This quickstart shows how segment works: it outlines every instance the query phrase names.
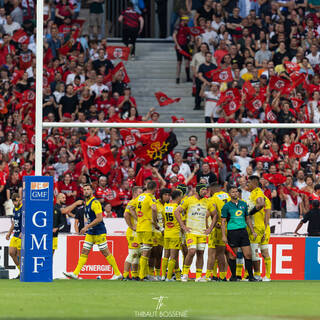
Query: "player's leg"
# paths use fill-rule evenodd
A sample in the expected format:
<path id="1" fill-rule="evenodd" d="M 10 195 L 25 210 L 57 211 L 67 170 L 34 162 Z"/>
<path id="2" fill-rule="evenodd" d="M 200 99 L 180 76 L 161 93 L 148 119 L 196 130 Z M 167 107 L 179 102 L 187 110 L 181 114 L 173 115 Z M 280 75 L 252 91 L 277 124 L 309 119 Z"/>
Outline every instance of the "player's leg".
<path id="1" fill-rule="evenodd" d="M 174 243 L 172 243 L 172 245 L 170 249 L 170 259 L 168 263 L 168 267 L 167 280 L 168 281 L 172 280 L 173 271 L 176 266 L 176 264 L 178 260 L 179 249 L 178 248 L 174 249 Z M 176 246 L 177 248 L 180 244 L 178 243 L 178 246 Z"/>
<path id="2" fill-rule="evenodd" d="M 185 64 L 186 80 L 187 82 L 191 82 L 192 81 L 190 77 L 190 61 L 189 59 L 185 59 Z"/>
<path id="3" fill-rule="evenodd" d="M 207 266 L 206 277 L 207 281 L 211 281 L 211 276 L 213 272 L 214 265 L 216 258 L 216 249 L 214 248 L 208 243 L 208 253 Z"/>
<path id="4" fill-rule="evenodd" d="M 177 55 L 177 59 L 176 76 L 176 83 L 179 84 L 180 82 L 180 77 L 181 69 L 182 61 L 183 57 L 181 53 L 178 52 L 178 50 L 176 50 Z"/>
<path id="5" fill-rule="evenodd" d="M 202 278 L 202 273 L 204 261 L 204 252 L 206 245 L 206 236 L 197 236 L 197 243 L 196 248 L 197 246 L 196 255 L 197 253 L 196 268 L 196 280 L 194 281 L 200 282 L 204 282 L 207 280 L 204 278 Z"/>
<path id="6" fill-rule="evenodd" d="M 191 265 L 195 254 L 196 253 L 197 243 L 196 235 L 190 234 L 186 234 L 186 241 L 188 249 L 187 254 L 184 260 L 182 273 L 183 275 L 181 281 L 186 282 L 188 281 L 188 276 L 190 268 Z"/>
<path id="7" fill-rule="evenodd" d="M 227 270 L 227 264 L 225 254 L 225 246 L 217 245 L 216 246 L 216 258 L 218 262 L 220 278 L 220 280 L 224 281 L 226 280 Z"/>
<path id="8" fill-rule="evenodd" d="M 161 280 L 160 276 L 161 264 L 161 260 L 163 251 L 163 247 L 162 245 L 158 245 L 156 248 L 155 253 L 154 265 L 155 271 L 155 276 L 157 281 L 159 281 Z M 163 245 L 163 242 L 162 243 Z"/>
<path id="9" fill-rule="evenodd" d="M 255 231 L 257 235 L 256 239 L 253 239 L 253 236 L 250 234 L 249 236 L 251 249 L 252 255 L 252 260 L 254 271 L 254 277 L 259 280 L 262 280 L 261 276 L 260 267 L 260 259 L 259 254 L 260 250 L 259 250 L 261 242 L 262 242 L 262 237 L 264 233 L 264 229 L 261 230 L 260 228 L 254 228 Z"/>
<path id="10" fill-rule="evenodd" d="M 139 279 L 139 263 L 141 254 L 141 250 L 140 245 L 139 246 L 136 250 L 136 255 L 135 253 L 134 257 L 131 270 L 132 278 L 132 280 L 138 281 Z"/>
<path id="11" fill-rule="evenodd" d="M 109 250 L 107 243 L 106 233 L 101 235 L 97 235 L 96 238 L 95 244 L 97 244 L 100 251 L 105 257 L 108 263 L 112 266 L 114 273 L 113 278 L 112 276 L 111 280 L 118 280 L 122 279 L 122 275 L 120 271 L 119 270 L 117 263 L 114 257 Z"/>
<path id="12" fill-rule="evenodd" d="M 141 250 L 141 255 L 139 263 L 140 266 L 139 275 L 140 280 L 147 280 L 146 277 L 148 272 L 149 260 L 151 254 L 151 250 L 153 245 L 153 233 L 151 232 L 140 232 L 136 234 L 138 234 L 139 242 L 142 243 Z"/>
<path id="13" fill-rule="evenodd" d="M 237 281 L 236 272 L 236 253 L 241 243 L 239 233 L 241 231 L 237 230 L 228 230 L 227 237 L 228 243 L 234 253 L 234 255 L 232 255 L 229 251 L 228 254 L 228 262 L 231 273 L 232 274 L 229 280 L 230 281 Z"/>
<path id="14" fill-rule="evenodd" d="M 170 238 L 164 238 L 164 253 L 162 258 L 161 269 L 161 276 L 162 276 L 161 280 L 164 281 L 166 277 L 167 270 L 169 257 L 170 257 Z"/>
<path id="15" fill-rule="evenodd" d="M 237 252 L 236 263 L 236 275 L 238 280 L 241 280 L 242 278 L 242 274 L 244 262 L 242 250 L 240 249 L 239 248 Z"/>
<path id="16" fill-rule="evenodd" d="M 79 258 L 77 265 L 74 271 L 72 272 L 63 272 L 64 275 L 70 279 L 78 279 L 79 274 L 82 268 L 86 263 L 88 258 L 88 256 L 92 248 L 93 244 L 91 235 L 86 235 L 85 241 Z"/>
<path id="17" fill-rule="evenodd" d="M 19 270 L 20 270 L 20 266 L 17 252 L 17 247 L 12 245 L 11 244 L 10 242 L 9 250 L 9 254 L 12 259 Z"/>

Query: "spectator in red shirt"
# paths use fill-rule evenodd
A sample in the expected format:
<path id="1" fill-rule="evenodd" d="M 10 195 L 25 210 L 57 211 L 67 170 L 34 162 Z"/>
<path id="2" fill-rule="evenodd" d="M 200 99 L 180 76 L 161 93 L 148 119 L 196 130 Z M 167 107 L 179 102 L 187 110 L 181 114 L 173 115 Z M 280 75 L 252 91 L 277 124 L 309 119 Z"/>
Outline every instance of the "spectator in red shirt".
<path id="1" fill-rule="evenodd" d="M 64 176 L 63 181 L 59 181 L 58 184 L 58 192 L 66 195 L 66 205 L 68 206 L 75 202 L 77 195 L 78 188 L 77 187 L 76 183 L 73 181 L 72 180 L 71 174 L 67 173 Z"/>
<path id="2" fill-rule="evenodd" d="M 110 218 L 117 218 L 117 214 L 116 212 L 112 210 L 112 207 L 110 203 L 106 203 L 104 206 L 103 217 Z"/>

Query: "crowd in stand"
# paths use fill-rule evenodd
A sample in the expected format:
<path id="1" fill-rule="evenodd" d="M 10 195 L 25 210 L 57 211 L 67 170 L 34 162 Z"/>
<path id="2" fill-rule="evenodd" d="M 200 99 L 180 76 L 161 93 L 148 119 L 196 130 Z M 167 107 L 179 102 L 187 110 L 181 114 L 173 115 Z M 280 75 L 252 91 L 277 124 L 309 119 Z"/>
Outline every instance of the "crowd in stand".
<path id="1" fill-rule="evenodd" d="M 205 122 L 282 122 L 287 123 L 320 121 L 319 71 L 320 5 L 318 0 L 289 2 L 265 1 L 186 1 L 175 1 L 175 12 L 178 18 L 173 36 L 177 46 L 180 66 L 185 53 L 192 58 L 190 65 L 194 80 L 195 109 L 205 108 Z M 236 184 L 242 191 L 242 198 L 247 198 L 246 178 L 253 174 L 260 176 L 263 190 L 271 200 L 275 211 L 283 209 L 285 217 L 298 217 L 309 211 L 309 200 L 320 194 L 319 137 L 318 130 L 258 130 L 254 129 L 208 130 L 206 151 L 197 146 L 197 136 L 190 136 L 190 147 L 183 152 L 172 150 L 162 153 L 160 158 L 147 161 L 138 157 L 136 151 L 144 143 L 147 147 L 151 140 L 145 139 L 131 143 L 123 131 L 114 129 L 83 129 L 57 128 L 43 131 L 43 173 L 54 177 L 56 193 L 65 192 L 69 204 L 82 197 L 82 185 L 90 181 L 96 186 L 96 196 L 102 201 L 106 217 L 122 217 L 124 208 L 130 199 L 132 185 L 143 185 L 151 179 L 157 181 L 159 188 L 166 187 L 173 189 L 182 182 L 192 188 L 198 182 L 210 183 L 218 180 L 223 184 Z M 110 57 L 109 45 L 105 39 L 101 39 L 99 25 L 93 25 L 89 35 L 82 34 L 82 21 L 78 20 L 79 6 L 77 1 L 46 1 L 43 107 L 43 121 L 80 122 L 159 121 L 159 115 L 154 109 L 142 116 L 128 84 L 130 80 L 122 63 Z M 0 137 L 0 216 L 10 213 L 10 196 L 17 192 L 22 194 L 22 176 L 34 174 L 35 75 L 36 33 L 34 0 L 5 0 L 0 3 Z M 105 155 L 111 165 L 88 164 L 87 156 L 95 158 L 95 152 Z M 143 131 L 130 131 L 129 138 L 134 139 L 159 134 L 156 130 Z M 98 3 L 91 13 L 101 15 Z M 191 80 L 188 57 L 187 78 Z"/>

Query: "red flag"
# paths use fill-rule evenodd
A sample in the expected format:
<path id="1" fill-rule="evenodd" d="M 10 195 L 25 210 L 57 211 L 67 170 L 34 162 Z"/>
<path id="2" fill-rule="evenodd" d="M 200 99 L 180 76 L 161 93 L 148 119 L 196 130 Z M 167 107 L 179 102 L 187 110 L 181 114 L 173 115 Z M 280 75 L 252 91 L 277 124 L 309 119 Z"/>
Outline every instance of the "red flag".
<path id="1" fill-rule="evenodd" d="M 304 145 L 301 143 L 297 142 L 293 142 L 289 147 L 288 152 L 289 157 L 292 158 L 301 158 L 305 156 L 308 152 L 308 148 Z"/>
<path id="2" fill-rule="evenodd" d="M 122 200 L 120 198 L 120 194 L 119 190 L 115 189 L 109 189 L 105 197 L 108 203 L 110 203 L 112 207 L 114 207 L 118 206 L 122 204 Z"/>
<path id="3" fill-rule="evenodd" d="M 185 123 L 185 120 L 182 116 L 179 120 L 176 116 L 172 116 L 171 118 L 173 123 Z"/>
<path id="4" fill-rule="evenodd" d="M 319 141 L 319 137 L 318 136 L 314 130 L 308 130 L 308 131 L 304 133 L 304 134 L 300 136 L 300 140 L 311 138 L 314 140 L 315 140 Z"/>
<path id="5" fill-rule="evenodd" d="M 198 36 L 206 32 L 200 27 L 189 27 L 188 30 L 189 28 L 189 33 L 193 36 Z"/>
<path id="6" fill-rule="evenodd" d="M 82 140 L 80 140 L 81 147 L 83 156 L 83 161 L 85 165 L 88 169 L 90 168 L 89 164 L 88 149 L 88 144 Z"/>
<path id="7" fill-rule="evenodd" d="M 289 61 L 285 61 L 284 63 L 285 67 L 289 74 L 293 72 L 297 72 L 301 69 L 300 68 L 299 64 Z"/>
<path id="8" fill-rule="evenodd" d="M 287 87 L 290 87 L 290 81 L 286 79 L 276 76 L 272 76 L 269 83 L 269 86 L 271 90 L 281 91 Z"/>
<path id="9" fill-rule="evenodd" d="M 64 55 L 62 56 L 66 56 L 68 52 L 69 52 L 71 48 L 69 44 L 69 42 L 67 42 L 67 43 L 62 46 L 62 47 L 58 49 L 59 54 Z"/>
<path id="10" fill-rule="evenodd" d="M 114 164 L 114 158 L 110 148 L 110 145 L 107 144 L 103 147 L 101 147 L 95 150 L 93 154 L 92 158 L 90 161 L 90 167 L 98 169 L 100 172 L 106 175 L 111 169 Z"/>
<path id="11" fill-rule="evenodd" d="M 232 70 L 231 72 L 231 67 L 227 67 L 229 68 L 223 69 L 213 70 L 215 71 L 213 74 L 212 80 L 214 81 L 221 82 L 229 82 L 233 81 Z"/>
<path id="12" fill-rule="evenodd" d="M 29 38 L 26 33 L 23 29 L 21 29 L 17 30 L 14 34 L 13 33 L 12 40 L 18 43 L 27 43 L 29 40 Z"/>
<path id="13" fill-rule="evenodd" d="M 192 56 L 188 53 L 182 49 L 178 49 L 178 52 L 190 60 L 192 60 Z"/>
<path id="14" fill-rule="evenodd" d="M 141 136 L 137 134 L 137 130 L 132 129 L 128 128 L 124 129 L 120 129 L 120 133 L 124 140 L 125 145 L 128 146 L 134 146 L 139 140 L 139 136 Z"/>
<path id="15" fill-rule="evenodd" d="M 148 137 L 148 139 L 144 139 L 144 141 L 145 145 L 137 148 L 134 152 L 136 157 L 135 158 L 141 159 L 145 162 L 143 163 L 148 163 L 153 160 L 162 160 L 168 151 L 169 143 L 166 142 L 166 140 L 169 136 L 169 132 L 165 132 L 163 128 L 161 128 L 157 130 L 156 129 L 154 134 L 153 135 Z"/>
<path id="16" fill-rule="evenodd" d="M 260 96 L 253 97 L 255 98 L 250 99 L 246 105 L 247 109 L 251 111 L 253 114 L 257 116 L 259 112 L 260 108 L 262 108 L 263 104 L 266 101 Z"/>
<path id="17" fill-rule="evenodd" d="M 264 175 L 263 173 L 263 178 L 264 178 L 268 181 L 276 186 L 277 186 L 286 182 L 286 177 L 279 173 L 273 174 L 265 173 Z"/>
<path id="18" fill-rule="evenodd" d="M 245 81 L 245 83 L 243 85 L 242 89 L 243 93 L 247 95 L 248 99 L 249 98 L 255 95 L 256 93 L 256 92 L 250 81 Z"/>
<path id="19" fill-rule="evenodd" d="M 122 74 L 122 79 L 123 77 L 122 81 L 125 83 L 129 83 L 130 81 L 130 79 L 128 75 L 124 65 L 123 62 L 121 62 L 116 65 L 116 66 L 113 70 L 113 72 L 112 70 L 113 75 L 117 73 L 119 70 Z"/>
<path id="20" fill-rule="evenodd" d="M 290 74 L 290 78 L 292 82 L 292 88 L 295 88 L 301 84 L 307 81 L 306 80 L 307 75 L 303 73 L 295 72 L 294 72 Z"/>
<path id="21" fill-rule="evenodd" d="M 240 100 L 241 98 L 241 96 L 239 90 L 240 89 L 234 88 L 230 89 L 229 89 L 221 93 L 220 97 L 217 103 L 217 105 L 220 105 L 231 100 L 237 99 Z"/>
<path id="22" fill-rule="evenodd" d="M 290 98 L 290 99 L 295 110 L 297 110 L 299 112 L 301 107 L 304 103 L 304 101 L 300 99 L 296 98 Z"/>
<path id="23" fill-rule="evenodd" d="M 108 46 L 107 49 L 108 59 L 112 59 L 111 60 L 115 59 L 128 60 L 130 53 L 130 49 L 129 47 L 117 46 Z"/>
<path id="24" fill-rule="evenodd" d="M 230 253 L 235 257 L 236 257 L 236 255 L 228 243 L 226 245 L 226 250 Z"/>
<path id="25" fill-rule="evenodd" d="M 158 91 L 160 92 L 155 92 L 155 96 L 160 106 L 166 106 L 173 103 L 179 102 L 181 99 L 182 98 L 177 98 L 173 99 L 168 97 L 165 93 Z"/>
<path id="26" fill-rule="evenodd" d="M 273 111 L 269 104 L 268 104 L 265 110 L 265 121 L 268 123 L 277 123 L 278 121 L 277 122 L 277 117 Z"/>
<path id="27" fill-rule="evenodd" d="M 240 101 L 241 100 L 236 99 L 234 100 L 232 100 L 228 103 L 223 106 L 224 111 L 227 117 L 228 116 L 229 116 L 236 112 L 240 107 L 241 106 Z"/>

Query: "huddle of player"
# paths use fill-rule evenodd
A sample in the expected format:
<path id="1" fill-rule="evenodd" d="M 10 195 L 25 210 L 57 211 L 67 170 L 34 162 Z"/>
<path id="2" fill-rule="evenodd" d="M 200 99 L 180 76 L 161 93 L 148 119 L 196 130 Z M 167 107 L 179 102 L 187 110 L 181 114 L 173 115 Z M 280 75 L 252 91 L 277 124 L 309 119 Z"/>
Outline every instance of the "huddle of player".
<path id="1" fill-rule="evenodd" d="M 248 187 L 250 194 L 248 201 L 242 200 L 238 188 L 230 185 L 226 193 L 219 184 L 214 183 L 209 186 L 202 184 L 198 184 L 193 192 L 187 193 L 186 185 L 178 185 L 174 191 L 165 188 L 160 190 L 160 196 L 158 200 L 154 197 L 158 186 L 153 180 L 149 182 L 145 191 L 140 187 L 134 187 L 132 200 L 127 205 L 124 217 L 128 225 L 127 236 L 129 253 L 125 261 L 123 276 L 123 280 L 150 281 L 189 281 L 189 269 L 196 254 L 196 282 L 219 281 L 226 281 L 228 265 L 232 274 L 228 281 L 237 281 L 243 279 L 251 281 L 270 281 L 271 260 L 268 253 L 268 244 L 270 236 L 269 222 L 271 209 L 271 203 L 259 186 L 259 179 L 256 175 L 248 178 Z M 260 269 L 259 248 L 264 259 L 266 274 L 262 280 Z M 202 276 L 204 261 L 204 251 L 208 244 L 208 255 L 206 276 Z M 179 268 L 179 250 L 182 250 L 183 262 L 182 274 Z M 243 273 L 243 260 L 246 269 Z"/>

